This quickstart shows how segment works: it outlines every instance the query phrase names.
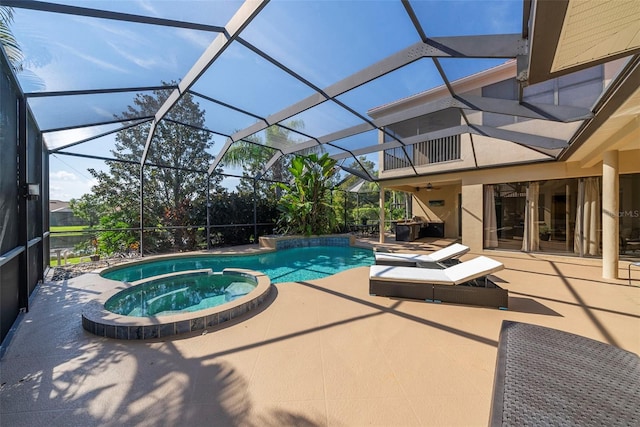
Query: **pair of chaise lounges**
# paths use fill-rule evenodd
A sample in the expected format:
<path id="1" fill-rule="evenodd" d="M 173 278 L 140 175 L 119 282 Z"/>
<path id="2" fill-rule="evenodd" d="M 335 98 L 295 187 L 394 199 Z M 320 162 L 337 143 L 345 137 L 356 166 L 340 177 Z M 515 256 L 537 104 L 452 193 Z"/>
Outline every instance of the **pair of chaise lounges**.
<path id="1" fill-rule="evenodd" d="M 457 258 L 469 251 L 467 246 L 456 243 L 428 255 L 375 252 L 376 264 L 370 267 L 370 295 L 377 296 L 416 299 L 432 302 L 443 302 L 494 307 L 504 309 L 508 308 L 508 291 L 501 288 L 487 278 L 488 276 L 504 268 L 502 263 L 484 256 L 480 256 L 460 263 Z"/>

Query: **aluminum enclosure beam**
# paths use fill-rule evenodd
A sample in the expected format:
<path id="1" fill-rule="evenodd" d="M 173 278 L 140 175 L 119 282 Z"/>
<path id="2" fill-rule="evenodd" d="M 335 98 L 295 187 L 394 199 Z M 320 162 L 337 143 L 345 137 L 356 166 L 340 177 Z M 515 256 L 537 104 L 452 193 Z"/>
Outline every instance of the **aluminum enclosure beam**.
<path id="1" fill-rule="evenodd" d="M 124 119 L 117 119 L 90 123 L 78 125 L 72 125 L 63 127 L 46 129 L 41 131 L 41 133 L 50 133 L 68 130 L 85 128 L 89 127 L 105 125 L 125 122 L 129 122 L 133 120 L 139 121 L 143 121 L 154 118 L 151 116 L 141 116 L 139 117 L 130 118 Z"/>
<path id="2" fill-rule="evenodd" d="M 56 97 L 61 96 L 74 96 L 81 95 L 104 94 L 116 93 L 137 92 L 160 90 L 170 90 L 178 87 L 175 85 L 166 85 L 164 86 L 134 87 L 128 88 L 97 89 L 83 90 L 62 91 L 40 92 L 33 92 L 25 94 L 26 99 L 27 98 Z"/>
<path id="3" fill-rule="evenodd" d="M 388 149 L 407 147 L 424 141 L 453 136 L 465 133 L 469 133 L 469 126 L 465 125 L 461 125 L 445 129 L 421 134 L 406 138 L 401 139 L 402 142 L 394 141 L 386 142 L 382 144 L 377 144 L 354 150 L 352 150 L 353 155 L 358 156 L 381 151 Z M 342 160 L 351 156 L 344 153 L 333 155 L 331 157 L 336 160 Z"/>
<path id="4" fill-rule="evenodd" d="M 594 116 L 590 109 L 570 106 L 521 102 L 514 100 L 507 100 L 468 95 L 461 96 L 456 94 L 455 99 L 455 103 L 458 108 L 468 109 L 534 119 L 539 119 L 566 123 L 590 119 Z"/>
<path id="5" fill-rule="evenodd" d="M 151 120 L 151 118 L 146 118 L 148 119 L 139 120 L 129 124 L 121 127 L 117 129 L 98 134 L 63 146 L 53 149 L 49 150 L 49 154 L 54 154 L 59 151 L 71 147 L 93 140 L 115 133 L 134 127 L 147 122 Z"/>
<path id="6" fill-rule="evenodd" d="M 230 146 L 236 140 L 241 139 L 260 131 L 271 125 L 290 118 L 327 100 L 332 99 L 346 92 L 423 58 L 434 57 L 485 58 L 514 58 L 526 52 L 527 42 L 521 38 L 520 34 L 464 36 L 452 37 L 436 37 L 429 39 L 425 42 L 418 42 L 370 66 L 365 68 L 342 80 L 268 117 L 262 122 L 256 123 L 232 135 L 231 140 L 226 142 L 209 169 L 210 173 L 215 169 Z"/>
<path id="7" fill-rule="evenodd" d="M 567 142 L 563 140 L 533 135 L 512 131 L 484 126 L 472 125 L 461 125 L 433 132 L 430 132 L 402 139 L 405 146 L 410 146 L 428 140 L 432 140 L 445 137 L 469 133 L 486 136 L 508 141 L 539 151 L 532 147 L 551 150 L 566 147 Z M 350 154 L 346 153 L 342 153 L 330 156 L 332 158 L 336 160 L 340 160 L 354 156 L 364 155 L 389 149 L 398 148 L 402 147 L 401 143 L 394 141 L 382 143 L 354 150 Z M 550 155 L 547 153 L 542 151 L 542 154 Z"/>
<path id="8" fill-rule="evenodd" d="M 531 103 L 520 103 L 515 100 L 508 100 L 469 95 L 456 95 L 430 102 L 396 113 L 380 117 L 374 121 L 377 127 L 381 127 L 437 112 L 449 108 L 466 109 L 536 119 L 556 121 L 565 123 L 589 119 L 593 117 L 593 113 L 588 109 L 578 107 Z"/>
<path id="9" fill-rule="evenodd" d="M 449 97 L 415 107 L 402 112 L 372 120 L 377 128 L 450 108 L 457 108 L 496 113 L 535 119 L 568 122 L 590 119 L 594 114 L 589 110 L 577 107 L 527 103 L 522 105 L 517 101 L 467 95 L 461 96 Z M 318 138 L 319 142 L 323 144 L 375 129 L 370 125 L 365 123 Z M 383 147 L 379 144 L 353 151 L 357 155 L 367 154 L 386 149 L 398 147 L 402 144 L 389 142 Z M 317 145 L 316 141 L 307 141 L 284 150 L 283 154 L 288 154 Z M 423 134 L 418 142 L 430 139 L 436 139 L 443 136 Z M 335 159 L 349 158 L 347 153 L 331 156 Z M 466 132 L 456 128 L 453 134 L 448 132 L 444 137 Z M 263 173 L 272 166 L 276 159 L 272 159 L 264 168 Z M 552 145 L 566 144 L 563 140 L 555 140 Z M 412 145 L 405 139 L 400 140 L 407 145 Z M 541 138 L 533 134 L 532 138 Z M 528 145 L 541 146 L 537 143 Z"/>
<path id="10" fill-rule="evenodd" d="M 300 143 L 283 150 L 283 154 L 291 154 L 297 151 L 311 148 L 319 143 L 324 144 L 332 142 L 372 130 L 377 128 L 367 123 L 363 123 L 358 125 L 348 128 L 311 140 Z"/>
<path id="11" fill-rule="evenodd" d="M 10 7 L 63 14 L 122 21 L 171 27 L 213 32 L 223 32 L 224 28 L 216 26 L 153 17 L 101 10 L 97 9 L 50 3 L 46 2 L 23 0 L 2 0 L 2 5 Z"/>
<path id="12" fill-rule="evenodd" d="M 225 31 L 217 36 L 180 82 L 178 86 L 166 100 L 156 113 L 146 142 L 141 160 L 141 164 L 145 163 L 154 133 L 157 125 L 169 111 L 180 99 L 184 93 L 188 91 L 208 68 L 226 49 L 258 14 L 265 7 L 269 0 L 261 0 L 259 1 L 245 1 L 238 10 L 225 27 Z"/>
<path id="13" fill-rule="evenodd" d="M 521 104 L 517 101 L 488 98 L 466 95 L 446 98 L 418 106 L 399 113 L 373 120 L 376 127 L 380 127 L 417 117 L 449 108 L 463 108 L 536 119 L 568 122 L 588 119 L 594 115 L 590 110 L 576 107 L 541 104 Z M 400 139 L 401 143 L 394 141 L 382 144 L 378 144 L 352 151 L 353 155 L 358 156 L 393 148 L 399 148 L 403 144 L 410 145 L 425 141 L 469 132 L 475 134 L 487 136 L 491 135 L 523 145 L 549 149 L 554 149 L 566 147 L 566 141 L 483 126 L 475 126 L 476 131 L 469 131 L 469 126 L 460 126 L 444 130 L 422 134 L 414 137 Z M 325 136 L 319 137 L 318 141 L 323 144 L 335 141 L 374 129 L 371 125 L 364 123 Z M 311 148 L 318 143 L 314 140 L 310 140 L 283 150 L 283 154 L 290 154 L 303 149 Z M 264 166 L 263 174 L 274 164 L 281 155 L 279 152 Z M 337 160 L 345 159 L 352 156 L 348 152 L 330 156 Z M 345 150 L 337 144 L 336 147 Z"/>
<path id="14" fill-rule="evenodd" d="M 569 145 L 567 141 L 560 139 L 529 134 L 513 131 L 490 127 L 477 125 L 470 125 L 469 128 L 470 133 L 495 138 L 512 142 L 529 147 L 536 147 L 544 149 L 560 149 L 565 148 Z"/>

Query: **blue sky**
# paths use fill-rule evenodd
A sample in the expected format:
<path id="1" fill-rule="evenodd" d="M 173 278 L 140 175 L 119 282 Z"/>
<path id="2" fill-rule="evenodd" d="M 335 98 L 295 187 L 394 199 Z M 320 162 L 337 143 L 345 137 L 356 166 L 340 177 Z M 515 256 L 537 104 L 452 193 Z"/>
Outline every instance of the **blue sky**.
<path id="1" fill-rule="evenodd" d="M 24 50 L 29 72 L 19 78 L 25 92 L 148 86 L 181 79 L 214 38 L 215 33 L 122 22 L 17 9 L 13 30 Z M 400 1 L 281 1 L 273 0 L 240 36 L 319 88 L 324 88 L 420 40 Z M 312 89 L 235 42 L 194 86 L 194 90 L 262 116 L 268 116 L 312 94 Z M 522 1 L 445 0 L 441 1 L 415 1 L 411 3 L 427 35 L 431 37 L 459 35 L 518 33 L 521 25 Z M 421 60 L 340 96 L 340 100 L 361 114 L 375 107 L 443 84 L 431 60 Z M 42 128 L 47 129 L 109 120 L 126 109 L 134 94 L 112 94 L 50 99 L 31 99 L 31 106 Z M 62 1 L 58 3 L 223 26 L 242 3 L 235 1 L 112 1 Z M 104 168 L 103 163 L 65 156 L 51 158 L 51 199 L 77 198 L 91 189 L 87 167 Z M 324 103 L 299 115 L 305 122 L 304 132 L 316 137 L 359 123 L 360 119 L 331 103 Z M 254 118 L 202 101 L 208 127 L 222 133 L 232 133 L 253 123 Z M 495 65 L 501 61 L 443 61 L 443 66 L 453 80 Z M 50 136 L 48 140 L 52 147 L 69 143 L 103 132 L 108 126 L 80 128 Z M 106 137 L 72 150 L 106 156 L 113 143 L 113 137 Z M 218 136 L 212 153 L 216 155 L 224 143 L 224 137 Z"/>

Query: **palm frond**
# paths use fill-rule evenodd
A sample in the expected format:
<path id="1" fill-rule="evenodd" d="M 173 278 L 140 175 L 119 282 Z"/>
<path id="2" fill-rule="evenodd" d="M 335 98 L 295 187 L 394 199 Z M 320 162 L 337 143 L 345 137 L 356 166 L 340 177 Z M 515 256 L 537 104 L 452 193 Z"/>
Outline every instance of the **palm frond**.
<path id="1" fill-rule="evenodd" d="M 10 25 L 13 21 L 13 12 L 12 8 L 4 6 L 0 6 L 0 44 L 4 50 L 11 64 L 15 71 L 21 71 L 24 60 L 24 56 L 21 49 L 10 28 Z"/>

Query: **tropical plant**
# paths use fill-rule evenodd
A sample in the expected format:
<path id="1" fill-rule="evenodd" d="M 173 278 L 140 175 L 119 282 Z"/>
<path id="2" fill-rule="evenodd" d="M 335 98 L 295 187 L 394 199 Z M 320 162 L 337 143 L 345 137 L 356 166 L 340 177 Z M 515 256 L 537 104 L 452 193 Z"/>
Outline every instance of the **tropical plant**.
<path id="1" fill-rule="evenodd" d="M 274 155 L 281 149 L 293 146 L 299 141 L 294 140 L 295 131 L 303 129 L 305 125 L 302 120 L 291 120 L 283 126 L 272 125 L 264 130 L 264 138 L 257 134 L 251 135 L 241 140 L 235 141 L 223 157 L 222 162 L 225 166 L 242 167 L 243 175 L 237 188 L 239 192 L 244 194 L 253 193 L 254 185 L 258 198 L 279 198 L 280 188 L 272 184 L 272 182 L 284 182 L 289 181 L 291 177 L 287 169 L 288 158 L 293 156 L 283 156 L 271 166 L 268 170 L 264 170 L 265 166 Z M 301 151 L 300 154 L 321 153 L 325 150 L 321 146 L 315 145 L 310 148 Z M 260 180 L 254 181 L 255 176 L 260 176 Z M 275 188 L 276 194 L 272 194 Z"/>
<path id="2" fill-rule="evenodd" d="M 13 69 L 17 72 L 22 70 L 24 58 L 22 51 L 10 28 L 10 26 L 13 21 L 13 8 L 5 6 L 0 6 L 0 44 L 2 46 Z"/>
<path id="3" fill-rule="evenodd" d="M 288 169 L 292 176 L 292 183 L 277 183 L 276 186 L 283 190 L 283 194 L 279 201 L 278 207 L 280 214 L 277 222 L 279 231 L 286 234 L 318 235 L 331 233 L 335 230 L 336 220 L 335 212 L 331 203 L 330 190 L 330 184 L 335 173 L 336 162 L 326 153 L 321 156 L 314 153 L 307 155 L 294 156 Z"/>

